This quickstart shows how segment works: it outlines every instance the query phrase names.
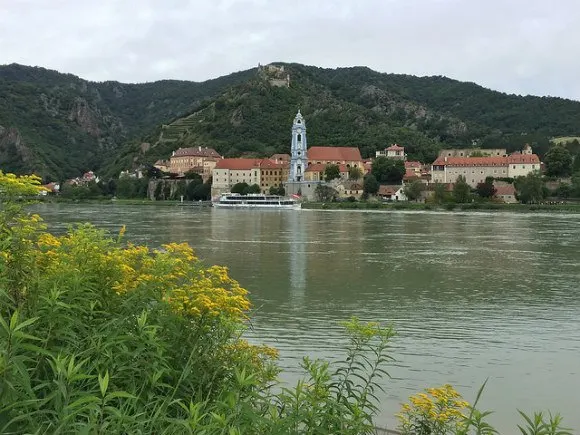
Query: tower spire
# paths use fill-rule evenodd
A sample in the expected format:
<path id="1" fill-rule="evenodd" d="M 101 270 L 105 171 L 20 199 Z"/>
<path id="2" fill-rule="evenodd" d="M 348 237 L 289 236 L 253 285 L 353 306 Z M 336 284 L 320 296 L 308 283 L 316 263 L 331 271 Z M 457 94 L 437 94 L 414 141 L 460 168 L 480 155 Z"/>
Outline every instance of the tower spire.
<path id="1" fill-rule="evenodd" d="M 299 108 L 294 120 L 292 127 L 291 156 L 289 179 L 288 182 L 300 182 L 304 181 L 304 172 L 308 166 L 307 150 L 306 127 L 304 119 Z"/>

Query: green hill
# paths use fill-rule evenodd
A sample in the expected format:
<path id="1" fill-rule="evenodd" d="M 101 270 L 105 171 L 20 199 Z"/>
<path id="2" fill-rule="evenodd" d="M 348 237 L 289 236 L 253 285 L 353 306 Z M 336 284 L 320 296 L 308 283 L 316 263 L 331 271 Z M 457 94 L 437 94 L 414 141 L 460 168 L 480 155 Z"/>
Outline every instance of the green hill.
<path id="1" fill-rule="evenodd" d="M 266 68 L 248 70 L 200 83 L 170 80 L 144 84 L 100 83 L 89 82 L 74 76 L 44 69 L 16 65 L 0 66 L 0 168 L 17 172 L 34 171 L 50 178 L 76 176 L 89 169 L 112 175 L 141 163 L 149 163 L 167 156 L 179 146 L 210 145 L 226 156 L 254 155 L 259 156 L 289 151 L 290 127 L 294 115 L 299 107 L 307 120 L 309 145 L 359 146 L 364 156 L 372 156 L 377 149 L 396 143 L 404 144 L 411 157 L 430 162 L 441 147 L 505 147 L 513 151 L 529 141 L 541 155 L 547 150 L 553 137 L 574 137 L 580 135 L 580 102 L 558 98 L 509 95 L 489 90 L 475 84 L 456 81 L 443 77 L 422 77 L 379 73 L 364 67 L 326 69 L 296 64 L 275 63 L 284 67 L 284 72 Z M 290 77 L 290 87 L 284 86 L 287 73 Z"/>
<path id="2" fill-rule="evenodd" d="M 202 83 L 169 80 L 140 84 L 124 84 L 116 82 L 90 82 L 69 74 L 63 74 L 42 68 L 12 64 L 0 67 L 0 169 L 22 173 L 33 171 L 48 179 L 58 179 L 77 176 L 90 169 L 103 169 L 119 155 L 123 145 L 153 130 L 155 126 L 196 109 L 205 99 L 215 96 L 231 85 L 242 82 L 253 76 L 254 72 L 250 70 L 207 81 Z"/>

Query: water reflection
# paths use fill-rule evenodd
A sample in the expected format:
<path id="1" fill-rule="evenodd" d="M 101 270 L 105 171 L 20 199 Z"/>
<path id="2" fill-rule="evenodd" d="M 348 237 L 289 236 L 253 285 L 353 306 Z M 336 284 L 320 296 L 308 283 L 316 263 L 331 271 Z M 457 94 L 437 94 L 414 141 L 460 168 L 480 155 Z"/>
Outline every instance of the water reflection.
<path id="1" fill-rule="evenodd" d="M 282 215 L 287 225 L 287 234 L 290 241 L 289 245 L 289 272 L 290 276 L 289 301 L 294 307 L 303 307 L 305 302 L 306 283 L 307 271 L 307 234 L 308 226 L 302 224 L 301 215 L 297 212 L 291 211 Z"/>

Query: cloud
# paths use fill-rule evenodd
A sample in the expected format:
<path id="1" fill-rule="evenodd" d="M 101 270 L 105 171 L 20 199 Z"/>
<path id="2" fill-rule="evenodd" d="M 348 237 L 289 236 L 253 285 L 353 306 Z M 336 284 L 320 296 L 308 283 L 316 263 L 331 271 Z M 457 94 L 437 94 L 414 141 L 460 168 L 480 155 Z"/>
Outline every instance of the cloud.
<path id="1" fill-rule="evenodd" d="M 537 0 L 333 0 L 166 0 L 102 0 L 95 2 L 80 0 L 7 0 L 0 3 L 0 64 L 13 62 L 42 66 L 76 74 L 88 79 L 139 82 L 173 78 L 199 81 L 273 61 L 297 62 L 326 67 L 365 65 L 379 71 L 423 75 L 444 75 L 461 80 L 472 81 L 497 90 L 523 94 L 551 95 L 580 99 L 580 62 L 575 45 L 580 38 L 580 4 L 573 0 L 560 0 L 556 3 Z"/>

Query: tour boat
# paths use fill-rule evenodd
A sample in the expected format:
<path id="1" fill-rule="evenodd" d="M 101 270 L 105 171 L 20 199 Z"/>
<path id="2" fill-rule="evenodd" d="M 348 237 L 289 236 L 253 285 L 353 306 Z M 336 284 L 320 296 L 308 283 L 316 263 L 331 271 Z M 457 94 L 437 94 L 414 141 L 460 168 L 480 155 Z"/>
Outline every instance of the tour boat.
<path id="1" fill-rule="evenodd" d="M 257 208 L 280 209 L 301 209 L 301 204 L 294 198 L 283 197 L 278 195 L 254 194 L 243 195 L 235 193 L 223 193 L 217 200 L 213 201 L 213 206 L 221 208 Z"/>

